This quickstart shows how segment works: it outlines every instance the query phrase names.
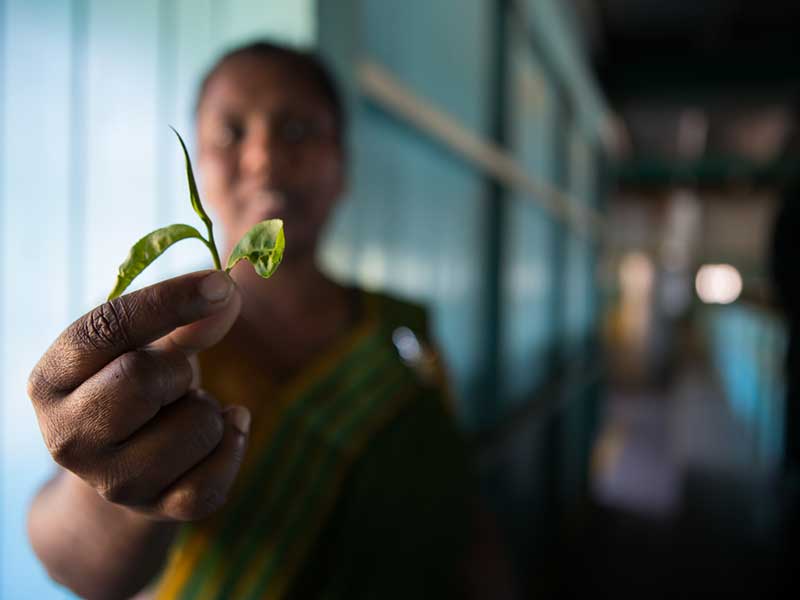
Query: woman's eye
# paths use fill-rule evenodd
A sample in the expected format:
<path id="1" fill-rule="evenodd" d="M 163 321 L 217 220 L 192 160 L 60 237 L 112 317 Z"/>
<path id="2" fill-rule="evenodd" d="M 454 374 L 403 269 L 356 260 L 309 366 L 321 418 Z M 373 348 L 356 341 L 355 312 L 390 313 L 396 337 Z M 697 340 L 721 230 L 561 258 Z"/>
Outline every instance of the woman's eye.
<path id="1" fill-rule="evenodd" d="M 307 120 L 292 118 L 285 121 L 281 124 L 280 131 L 280 136 L 282 141 L 288 144 L 298 144 L 307 140 L 312 133 L 312 126 Z"/>
<path id="2" fill-rule="evenodd" d="M 214 133 L 213 142 L 216 147 L 222 149 L 228 148 L 239 142 L 243 135 L 243 131 L 242 127 L 236 124 L 223 124 L 215 129 Z"/>

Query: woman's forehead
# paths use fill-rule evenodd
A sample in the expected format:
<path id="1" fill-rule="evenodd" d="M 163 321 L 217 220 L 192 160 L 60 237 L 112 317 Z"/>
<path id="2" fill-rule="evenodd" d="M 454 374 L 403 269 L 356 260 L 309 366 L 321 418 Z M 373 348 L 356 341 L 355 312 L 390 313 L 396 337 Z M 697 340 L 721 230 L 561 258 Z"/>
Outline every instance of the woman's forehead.
<path id="1" fill-rule="evenodd" d="M 210 105 L 236 107 L 242 108 L 264 104 L 287 103 L 309 110 L 313 109 L 326 111 L 330 109 L 317 84 L 307 70 L 291 63 L 289 59 L 253 56 L 241 56 L 223 63 L 214 74 L 209 82 L 204 94 L 203 103 L 208 100 Z"/>

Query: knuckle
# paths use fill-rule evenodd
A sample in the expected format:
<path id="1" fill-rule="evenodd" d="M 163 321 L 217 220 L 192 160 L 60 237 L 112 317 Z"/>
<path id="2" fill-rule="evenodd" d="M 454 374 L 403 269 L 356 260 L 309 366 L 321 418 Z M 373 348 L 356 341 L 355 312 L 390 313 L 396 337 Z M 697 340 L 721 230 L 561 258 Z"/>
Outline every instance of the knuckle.
<path id="1" fill-rule="evenodd" d="M 112 476 L 104 479 L 96 488 L 99 495 L 107 501 L 114 504 L 129 505 L 141 503 L 143 499 L 136 491 L 135 483 L 132 479 L 116 476 Z"/>
<path id="2" fill-rule="evenodd" d="M 190 385 L 192 377 L 192 370 L 188 360 L 183 354 L 169 353 L 151 349 L 140 349 L 125 353 L 116 359 L 116 385 L 124 386 L 126 396 L 135 398 L 155 412 L 168 400 L 173 400 L 183 394 Z"/>
<path id="3" fill-rule="evenodd" d="M 150 397 L 148 383 L 155 377 L 158 371 L 158 365 L 156 359 L 150 355 L 147 351 L 141 350 L 135 350 L 124 354 L 117 359 L 117 367 L 119 372 L 117 377 L 121 378 L 129 393 L 138 396 Z"/>
<path id="4" fill-rule="evenodd" d="M 41 368 L 38 365 L 30 374 L 27 381 L 27 385 L 26 389 L 28 397 L 35 403 L 45 400 L 50 394 L 51 386 L 49 382 L 49 378 L 46 377 Z"/>
<path id="5" fill-rule="evenodd" d="M 124 484 L 114 481 L 108 481 L 103 483 L 96 488 L 99 495 L 105 500 L 114 504 L 124 504 L 129 500 L 130 496 L 129 489 Z"/>
<path id="6" fill-rule="evenodd" d="M 88 313 L 81 323 L 79 334 L 88 345 L 97 350 L 103 350 L 117 346 L 121 341 L 126 345 L 130 345 L 130 336 L 128 332 L 129 312 L 124 302 L 118 298 L 100 305 Z"/>
<path id="7" fill-rule="evenodd" d="M 52 363 L 48 360 L 49 356 L 45 355 L 34 368 L 28 376 L 26 390 L 28 396 L 35 406 L 41 406 L 46 404 L 61 397 L 66 391 L 59 381 L 59 370 L 52 368 Z"/>
<path id="8" fill-rule="evenodd" d="M 225 503 L 226 497 L 220 490 L 214 487 L 188 486 L 175 491 L 167 503 L 166 510 L 173 518 L 183 521 L 190 521 L 204 518 L 219 510 Z"/>
<path id="9" fill-rule="evenodd" d="M 135 350 L 126 353 L 119 357 L 119 366 L 122 372 L 122 375 L 134 380 L 142 376 L 146 376 L 156 368 L 156 361 L 149 353 L 143 350 Z"/>
<path id="10" fill-rule="evenodd" d="M 79 438 L 73 430 L 68 431 L 55 431 L 45 434 L 45 440 L 46 446 L 54 461 L 61 466 L 68 469 L 72 469 L 78 464 L 82 445 Z"/>

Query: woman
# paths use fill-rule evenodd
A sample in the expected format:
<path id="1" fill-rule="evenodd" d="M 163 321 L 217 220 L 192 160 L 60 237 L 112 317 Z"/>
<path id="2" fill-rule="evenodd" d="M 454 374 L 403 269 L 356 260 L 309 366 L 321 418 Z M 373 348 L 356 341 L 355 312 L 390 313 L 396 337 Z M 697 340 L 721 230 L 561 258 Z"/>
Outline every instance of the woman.
<path id="1" fill-rule="evenodd" d="M 122 597 L 135 593 L 155 578 L 157 598 L 335 598 L 450 597 L 458 592 L 457 572 L 469 533 L 468 499 L 473 497 L 463 445 L 445 410 L 443 380 L 425 338 L 425 315 L 416 307 L 333 283 L 318 270 L 314 258 L 322 229 L 345 185 L 344 117 L 338 95 L 326 71 L 314 56 L 261 42 L 230 52 L 212 69 L 202 86 L 197 106 L 199 161 L 206 202 L 214 208 L 225 233 L 227 251 L 256 221 L 276 217 L 284 218 L 287 246 L 283 263 L 274 277 L 264 282 L 243 262 L 232 273 L 235 286 L 222 273 L 189 274 L 128 295 L 96 309 L 66 329 L 33 371 L 29 387 L 46 443 L 64 470 L 46 485 L 32 504 L 28 527 L 34 548 L 53 577 L 87 597 Z"/>

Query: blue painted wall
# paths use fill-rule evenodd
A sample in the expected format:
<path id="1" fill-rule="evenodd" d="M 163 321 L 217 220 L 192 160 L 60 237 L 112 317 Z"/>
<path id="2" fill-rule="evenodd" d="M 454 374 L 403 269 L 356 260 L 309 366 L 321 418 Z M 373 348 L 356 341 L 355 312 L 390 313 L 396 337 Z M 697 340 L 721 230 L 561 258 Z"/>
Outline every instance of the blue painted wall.
<path id="1" fill-rule="evenodd" d="M 550 368 L 549 355 L 561 332 L 550 316 L 554 281 L 557 277 L 552 252 L 557 234 L 554 217 L 535 203 L 531 198 L 518 192 L 511 192 L 505 216 L 504 255 L 506 261 L 503 296 L 505 307 L 502 336 L 500 366 L 503 398 L 512 406 L 527 400 L 530 393 L 546 381 Z M 532 54 L 525 30 L 514 26 L 510 37 L 509 120 L 508 135 L 510 150 L 530 174 L 552 185 L 556 185 L 556 137 L 560 132 L 554 85 L 540 58 Z"/>
<path id="2" fill-rule="evenodd" d="M 564 358 L 578 356 L 596 327 L 594 264 L 597 241 L 558 220 L 531 197 L 514 189 L 503 189 L 503 222 L 499 225 L 503 259 L 498 277 L 491 277 L 489 176 L 484 170 L 463 160 L 429 133 L 414 128 L 379 103 L 360 94 L 356 75 L 357 65 L 364 60 L 379 64 L 416 97 L 440 110 L 466 130 L 491 141 L 497 44 L 506 44 L 506 150 L 533 178 L 559 188 L 576 204 L 595 207 L 598 170 L 596 163 L 602 105 L 589 80 L 576 44 L 560 42 L 545 48 L 533 37 L 540 27 L 554 27 L 566 36 L 574 36 L 557 5 L 535 1 L 527 11 L 509 10 L 506 40 L 497 40 L 494 24 L 501 3 L 484 0 L 388 3 L 378 0 L 350 1 L 320 7 L 320 49 L 335 65 L 347 86 L 353 125 L 352 146 L 353 174 L 349 196 L 332 230 L 324 261 L 337 277 L 390 292 L 428 305 L 434 318 L 434 333 L 444 350 L 455 384 L 462 424 L 474 431 L 495 423 L 527 401 L 554 371 L 551 356 L 557 346 Z M 500 319 L 493 323 L 490 287 L 500 281 Z M 485 373 L 497 327 L 498 373 Z M 491 391 L 481 384 L 487 379 L 498 383 Z M 539 16 L 545 24 L 527 20 Z"/>
<path id="3" fill-rule="evenodd" d="M 482 244 L 486 206 L 484 177 L 430 139 L 392 118 L 377 106 L 356 98 L 353 107 L 351 193 L 335 225 L 325 262 L 337 276 L 427 304 L 431 310 L 436 338 L 444 348 L 459 398 L 471 398 L 475 377 L 485 360 L 483 312 L 486 251 Z M 444 108 L 472 131 L 485 132 L 489 115 L 491 33 L 488 29 L 490 2 L 472 0 L 459 4 L 459 27 L 452 27 L 454 3 L 417 0 L 400 4 L 375 0 L 363 2 L 357 17 L 362 32 L 357 56 L 377 61 L 417 94 Z M 466 416 L 468 406 L 460 405 Z"/>

